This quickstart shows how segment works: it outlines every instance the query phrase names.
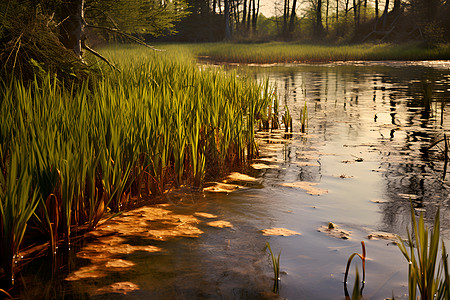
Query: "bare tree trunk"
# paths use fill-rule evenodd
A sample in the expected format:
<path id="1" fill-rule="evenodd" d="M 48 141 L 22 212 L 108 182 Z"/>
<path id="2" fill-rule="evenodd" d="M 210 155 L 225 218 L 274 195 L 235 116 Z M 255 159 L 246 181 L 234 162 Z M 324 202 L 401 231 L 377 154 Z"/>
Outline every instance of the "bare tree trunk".
<path id="1" fill-rule="evenodd" d="M 339 35 L 339 0 L 336 0 L 336 34 Z"/>
<path id="2" fill-rule="evenodd" d="M 81 59 L 82 53 L 81 49 L 82 41 L 84 37 L 84 29 L 85 25 L 84 16 L 84 0 L 68 0 L 65 2 L 64 9 L 65 19 L 62 23 L 61 28 L 61 34 L 60 39 L 63 45 L 68 49 L 72 49 L 77 57 Z"/>
<path id="3" fill-rule="evenodd" d="M 328 33 L 328 29 L 329 29 L 328 25 L 329 11 L 329 0 L 326 0 L 326 17 L 325 15 L 326 21 L 325 19 L 326 25 L 326 33 Z"/>
<path id="4" fill-rule="evenodd" d="M 321 37 L 323 33 L 322 14 L 322 0 L 318 0 L 317 2 L 316 15 L 316 24 L 315 29 L 317 37 Z"/>
<path id="5" fill-rule="evenodd" d="M 252 2 L 253 1 L 249 0 L 248 14 L 247 17 L 247 31 L 249 32 L 250 30 L 251 18 Z"/>
<path id="6" fill-rule="evenodd" d="M 297 0 L 293 0 L 292 8 L 290 17 L 289 28 L 289 35 L 293 35 L 292 34 L 294 30 L 294 25 L 296 14 L 296 10 Z"/>
<path id="7" fill-rule="evenodd" d="M 224 9 L 225 25 L 225 36 L 227 40 L 231 39 L 231 33 L 230 18 L 230 14 L 229 1 L 231 0 L 224 0 L 224 5 L 225 5 Z"/>
<path id="8" fill-rule="evenodd" d="M 375 20 L 377 21 L 379 17 L 379 1 L 377 0 L 375 0 Z"/>
<path id="9" fill-rule="evenodd" d="M 239 26 L 240 17 L 239 12 L 239 2 L 237 1 L 232 1 L 231 4 L 232 2 L 231 8 L 232 14 L 234 17 L 234 23 L 236 24 L 236 28 L 240 27 Z"/>
<path id="10" fill-rule="evenodd" d="M 289 9 L 289 0 L 284 0 L 283 18 L 283 37 L 286 39 L 288 36 L 288 27 Z"/>
<path id="11" fill-rule="evenodd" d="M 256 0 L 251 0 L 253 1 L 253 5 L 252 22 L 252 32 L 255 33 L 256 33 L 257 17 L 257 13 Z M 258 1 L 258 11 L 259 9 L 259 0 Z"/>
<path id="12" fill-rule="evenodd" d="M 367 7 L 368 1 L 366 0 L 364 0 L 364 8 L 363 21 L 365 24 L 367 17 Z"/>
<path id="13" fill-rule="evenodd" d="M 244 0 L 243 5 L 243 9 L 242 26 L 242 30 L 245 31 L 246 22 L 247 8 L 247 0 Z"/>
<path id="14" fill-rule="evenodd" d="M 382 28 L 384 30 L 385 30 L 387 23 L 387 17 L 389 5 L 389 0 L 386 0 L 385 6 L 383 14 L 381 18 L 383 19 Z"/>
<path id="15" fill-rule="evenodd" d="M 360 26 L 361 12 L 361 0 L 356 0 L 358 1 L 357 4 L 357 20 L 356 24 L 357 24 L 356 30 L 358 31 Z"/>

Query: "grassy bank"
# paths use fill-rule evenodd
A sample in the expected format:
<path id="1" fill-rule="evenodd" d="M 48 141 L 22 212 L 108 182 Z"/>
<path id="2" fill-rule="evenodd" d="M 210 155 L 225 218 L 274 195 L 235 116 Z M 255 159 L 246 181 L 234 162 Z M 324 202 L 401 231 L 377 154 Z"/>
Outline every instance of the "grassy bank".
<path id="1" fill-rule="evenodd" d="M 264 118 L 272 96 L 269 87 L 217 70 L 199 68 L 188 55 L 178 52 L 156 52 L 140 47 L 124 47 L 119 49 L 104 50 L 103 54 L 109 58 L 121 69 L 120 73 L 107 70 L 102 79 L 93 84 L 86 82 L 80 87 L 68 88 L 54 77 L 47 75 L 42 80 L 26 84 L 16 79 L 0 82 L 0 225 L 0 261 L 7 282 L 13 275 L 16 258 L 27 237 L 44 237 L 52 243 L 54 253 L 58 240 L 70 243 L 71 231 L 80 226 L 94 228 L 107 211 L 118 212 L 131 200 L 136 201 L 140 194 L 160 195 L 170 187 L 184 185 L 200 186 L 207 174 L 217 174 L 228 166 L 243 163 L 255 153 L 254 128 L 258 118 Z"/>
<path id="2" fill-rule="evenodd" d="M 274 63 L 311 62 L 346 61 L 356 61 L 363 60 L 368 61 L 391 60 L 446 60 L 450 59 L 450 44 L 444 44 L 432 49 L 424 48 L 417 44 L 405 44 L 401 45 L 387 44 L 365 44 L 338 46 L 314 45 L 292 43 L 274 42 L 257 44 L 231 43 L 173 44 L 164 44 L 159 46 L 165 49 L 182 49 L 195 55 L 219 62 L 238 63 L 259 63 L 263 64 Z"/>

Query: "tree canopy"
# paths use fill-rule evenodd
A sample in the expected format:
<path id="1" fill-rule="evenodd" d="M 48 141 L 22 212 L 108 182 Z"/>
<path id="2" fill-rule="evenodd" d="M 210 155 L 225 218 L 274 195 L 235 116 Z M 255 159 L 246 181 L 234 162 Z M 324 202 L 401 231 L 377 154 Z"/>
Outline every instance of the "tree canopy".
<path id="1" fill-rule="evenodd" d="M 86 66 L 81 59 L 83 49 L 98 55 L 88 44 L 93 41 L 119 34 L 137 41 L 137 37 L 145 35 L 157 36 L 175 34 L 175 24 L 188 14 L 186 0 L 6 0 L 0 2 L 0 61 L 3 65 L 2 72 L 19 74 L 23 77 L 32 77 L 39 73 L 53 71 L 65 76 L 80 78 L 87 76 Z"/>

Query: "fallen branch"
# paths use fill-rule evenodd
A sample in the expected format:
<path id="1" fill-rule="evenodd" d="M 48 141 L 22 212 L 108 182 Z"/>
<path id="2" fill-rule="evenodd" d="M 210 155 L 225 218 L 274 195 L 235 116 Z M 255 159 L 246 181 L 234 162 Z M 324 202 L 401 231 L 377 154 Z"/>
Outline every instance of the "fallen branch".
<path id="1" fill-rule="evenodd" d="M 119 69 L 108 60 L 100 54 L 85 44 L 83 43 L 82 47 L 93 54 L 94 55 L 102 60 L 107 63 L 110 67 L 114 69 L 120 73 L 121 72 L 120 69 Z"/>

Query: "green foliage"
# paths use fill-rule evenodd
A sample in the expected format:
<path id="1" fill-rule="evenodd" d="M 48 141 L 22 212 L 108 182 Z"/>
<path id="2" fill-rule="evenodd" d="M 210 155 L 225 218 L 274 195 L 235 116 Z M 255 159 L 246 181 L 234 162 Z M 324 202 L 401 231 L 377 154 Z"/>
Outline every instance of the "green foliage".
<path id="1" fill-rule="evenodd" d="M 64 239 L 69 244 L 72 229 L 84 224 L 93 229 L 108 212 L 119 213 L 131 198 L 136 202 L 144 191 L 154 196 L 162 194 L 169 188 L 185 185 L 200 187 L 205 177 L 215 175 L 235 164 L 245 163 L 257 150 L 254 135 L 255 119 L 264 115 L 273 98 L 268 84 L 262 85 L 245 78 L 238 78 L 236 74 L 208 68 L 200 69 L 190 57 L 180 52 L 156 53 L 144 48 L 124 47 L 104 52 L 118 64 L 123 72 L 109 74 L 94 84 L 85 81 L 75 89 L 62 85 L 55 76 L 47 75 L 41 80 L 24 82 L 15 78 L 0 82 L 0 188 L 1 227 L 0 254 L 3 266 L 10 264 L 17 253 L 29 222 L 51 241 L 54 253 L 56 243 Z"/>
<path id="2" fill-rule="evenodd" d="M 303 109 L 301 111 L 300 115 L 301 133 L 305 133 L 308 125 L 308 120 L 307 103 L 305 99 L 305 103 Z"/>
<path id="3" fill-rule="evenodd" d="M 31 185 L 32 179 L 30 175 L 28 158 L 22 153 L 27 151 L 27 148 L 16 143 L 10 153 L 10 159 L 5 171 L 6 175 L 0 172 L 0 261 L 0 265 L 5 272 L 6 276 L 11 278 L 14 283 L 14 268 L 15 264 L 14 260 L 18 260 L 19 248 L 23 240 L 29 219 L 33 215 L 38 203 L 37 193 L 37 189 L 33 189 Z M 23 114 L 20 118 L 24 118 Z"/>
<path id="4" fill-rule="evenodd" d="M 150 34 L 154 36 L 167 35 L 176 33 L 175 28 L 175 23 L 179 21 L 188 14 L 185 0 L 162 1 L 152 0 L 89 0 L 85 2 L 87 6 L 86 15 L 87 20 L 92 24 L 106 26 L 113 28 L 118 28 L 124 32 L 136 34 Z"/>
<path id="5" fill-rule="evenodd" d="M 419 220 L 416 219 L 413 206 L 411 201 L 411 214 L 413 230 L 411 235 L 408 229 L 407 245 L 409 246 L 409 252 L 403 240 L 399 236 L 399 241 L 398 246 L 404 256 L 409 263 L 408 272 L 408 277 L 409 299 L 415 300 L 418 289 L 422 300 L 441 299 L 450 299 L 450 285 L 448 263 L 448 259 L 444 243 L 442 240 L 441 257 L 439 261 L 440 226 L 439 209 L 435 218 L 434 228 L 430 232 L 424 223 L 423 213 L 420 214 Z M 414 249 L 413 236 L 415 237 L 416 246 L 416 250 Z"/>
<path id="6" fill-rule="evenodd" d="M 278 22 L 275 17 L 272 17 L 268 18 L 261 14 L 258 17 L 257 22 L 258 34 L 260 37 L 269 38 L 273 38 L 277 36 L 278 32 L 277 26 L 277 22 Z"/>
<path id="7" fill-rule="evenodd" d="M 282 117 L 282 123 L 284 124 L 285 128 L 285 132 L 288 132 L 289 128 L 291 133 L 293 131 L 292 124 L 292 115 L 291 117 L 289 109 L 287 105 L 285 105 L 285 113 Z"/>

